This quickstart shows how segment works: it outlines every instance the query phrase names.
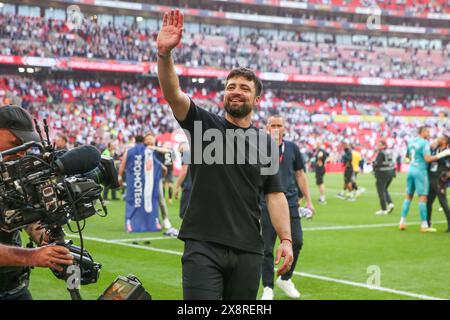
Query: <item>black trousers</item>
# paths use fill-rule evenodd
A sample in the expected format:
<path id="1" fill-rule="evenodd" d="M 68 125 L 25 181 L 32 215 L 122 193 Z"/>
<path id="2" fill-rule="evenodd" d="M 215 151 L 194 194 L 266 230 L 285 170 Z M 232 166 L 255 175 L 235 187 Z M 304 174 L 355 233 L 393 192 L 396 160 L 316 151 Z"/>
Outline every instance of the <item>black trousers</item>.
<path id="1" fill-rule="evenodd" d="M 450 210 L 446 195 L 446 188 L 439 188 L 439 182 L 437 178 L 430 178 L 430 185 L 429 192 L 427 200 L 428 224 L 431 227 L 431 222 L 433 202 L 435 201 L 436 197 L 439 199 L 440 204 L 444 211 L 448 224 L 448 230 L 450 230 Z"/>
<path id="2" fill-rule="evenodd" d="M 378 172 L 375 174 L 376 180 L 376 186 L 380 203 L 382 211 L 383 210 L 387 210 L 387 204 L 393 203 L 392 199 L 389 193 L 388 189 L 393 179 L 393 177 L 391 173 L 386 173 Z"/>
<path id="3" fill-rule="evenodd" d="M 322 167 L 317 167 L 315 171 L 315 173 L 316 185 L 319 186 L 325 183 L 324 182 L 325 169 L 322 165 Z"/>
<path id="4" fill-rule="evenodd" d="M 264 256 L 262 268 L 262 281 L 264 287 L 274 287 L 274 248 L 277 235 L 275 230 L 273 227 L 267 210 L 263 209 L 261 221 L 262 229 L 262 233 L 264 244 Z M 298 207 L 291 207 L 290 210 L 291 231 L 293 243 L 293 250 L 294 260 L 291 268 L 287 273 L 282 276 L 282 280 L 288 280 L 292 277 L 303 243 L 302 230 L 300 218 L 298 214 Z"/>
<path id="5" fill-rule="evenodd" d="M 225 246 L 209 242 L 190 240 L 185 240 L 184 253 L 182 257 L 183 291 L 184 300 L 255 300 L 257 296 L 261 274 L 261 269 L 262 255 L 255 253 L 248 252 Z"/>
<path id="6" fill-rule="evenodd" d="M 353 173 L 352 182 L 351 180 L 352 184 L 352 190 L 358 190 L 358 186 L 356 181 L 358 173 L 359 172 L 354 171 Z"/>
<path id="7" fill-rule="evenodd" d="M 111 190 L 112 195 L 112 199 L 115 200 L 117 200 L 117 189 L 112 189 L 108 187 L 105 186 L 104 189 L 103 194 L 103 198 L 104 200 L 108 200 L 109 191 Z"/>

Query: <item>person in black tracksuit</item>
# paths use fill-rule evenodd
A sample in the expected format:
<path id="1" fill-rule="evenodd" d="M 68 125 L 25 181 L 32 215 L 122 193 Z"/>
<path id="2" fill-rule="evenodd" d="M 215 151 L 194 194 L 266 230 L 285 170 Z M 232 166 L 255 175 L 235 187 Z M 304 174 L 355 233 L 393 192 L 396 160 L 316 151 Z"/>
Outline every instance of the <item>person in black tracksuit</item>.
<path id="1" fill-rule="evenodd" d="M 354 178 L 354 174 L 352 162 L 352 151 L 350 147 L 349 143 L 345 142 L 343 144 L 344 153 L 342 157 L 342 162 L 344 165 L 344 186 L 341 192 L 337 194 L 337 197 L 345 200 L 354 201 L 355 199 L 355 193 L 353 189 Z"/>
<path id="2" fill-rule="evenodd" d="M 393 202 L 388 190 L 390 184 L 395 176 L 395 164 L 392 152 L 387 150 L 387 146 L 386 141 L 382 140 L 378 144 L 378 153 L 374 162 L 373 163 L 373 167 L 376 180 L 376 186 L 381 206 L 381 210 L 376 212 L 377 215 L 385 215 L 391 212 L 394 207 Z"/>
<path id="3" fill-rule="evenodd" d="M 288 201 L 290 212 L 291 229 L 293 244 L 294 261 L 291 270 L 282 276 L 278 278 L 276 283 L 290 298 L 299 298 L 300 294 L 291 280 L 303 243 L 302 230 L 299 214 L 299 189 L 302 196 L 306 201 L 306 207 L 314 210 L 311 199 L 305 173 L 306 169 L 304 160 L 297 145 L 295 143 L 288 141 L 282 139 L 284 132 L 284 121 L 281 116 L 276 115 L 269 118 L 267 127 L 275 141 L 279 141 L 280 169 L 280 177 L 284 188 L 284 192 Z M 262 299 L 267 300 L 273 299 L 274 276 L 274 256 L 273 252 L 276 238 L 276 233 L 271 222 L 264 197 L 261 194 L 262 217 L 261 215 L 262 234 L 264 242 L 264 257 L 262 267 L 262 281 L 264 290 Z"/>
<path id="4" fill-rule="evenodd" d="M 319 203 L 322 204 L 326 204 L 325 192 L 324 177 L 326 172 L 325 168 L 325 164 L 329 156 L 329 154 L 322 148 L 322 144 L 319 140 L 319 142 L 317 142 L 317 147 L 315 153 L 315 172 L 316 184 L 319 188 L 320 195 L 319 199 Z"/>
<path id="5" fill-rule="evenodd" d="M 450 210 L 446 195 L 446 187 L 448 179 L 448 174 L 450 170 L 450 157 L 446 157 L 429 164 L 429 179 L 430 187 L 427 201 L 428 223 L 429 227 L 431 227 L 431 220 L 433 203 L 437 197 L 446 216 L 448 224 L 448 232 L 450 232 Z M 444 135 L 438 139 L 436 148 L 432 148 L 431 153 L 433 156 L 450 147 L 450 141 L 449 137 Z"/>

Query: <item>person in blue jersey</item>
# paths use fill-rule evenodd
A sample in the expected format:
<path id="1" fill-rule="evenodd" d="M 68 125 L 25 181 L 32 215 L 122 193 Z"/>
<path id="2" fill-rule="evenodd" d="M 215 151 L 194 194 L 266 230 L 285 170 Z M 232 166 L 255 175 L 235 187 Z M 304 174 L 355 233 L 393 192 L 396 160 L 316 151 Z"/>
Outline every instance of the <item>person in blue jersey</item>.
<path id="1" fill-rule="evenodd" d="M 421 223 L 421 232 L 435 232 L 437 230 L 428 226 L 427 202 L 427 198 L 429 190 L 428 164 L 434 161 L 436 161 L 449 155 L 450 151 L 448 150 L 439 153 L 434 156 L 431 156 L 430 145 L 428 141 L 429 135 L 429 129 L 424 126 L 419 128 L 417 137 L 409 142 L 407 148 L 407 156 L 410 160 L 409 168 L 407 178 L 407 184 L 406 197 L 404 201 L 401 213 L 400 230 L 406 230 L 406 220 L 414 193 L 417 193 L 419 197 L 419 208 Z"/>
<path id="2" fill-rule="evenodd" d="M 135 139 L 136 145 L 125 152 L 119 171 L 120 178 L 126 170 L 126 177 L 128 190 L 126 198 L 126 232 L 138 232 L 159 231 L 161 228 L 158 216 L 159 182 L 166 172 L 164 165 L 158 160 L 154 151 L 151 146 L 155 138 L 151 135 L 147 134 L 145 137 L 136 135 Z"/>

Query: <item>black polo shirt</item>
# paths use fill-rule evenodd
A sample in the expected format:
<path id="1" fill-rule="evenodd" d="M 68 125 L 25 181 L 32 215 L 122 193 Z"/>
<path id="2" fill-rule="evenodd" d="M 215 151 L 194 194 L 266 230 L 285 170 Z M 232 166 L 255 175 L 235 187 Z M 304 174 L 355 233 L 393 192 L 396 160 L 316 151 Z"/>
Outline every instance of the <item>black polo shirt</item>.
<path id="1" fill-rule="evenodd" d="M 342 163 L 343 162 L 346 169 L 352 169 L 352 150 L 350 149 L 345 149 L 344 152 L 342 159 Z"/>
<path id="2" fill-rule="evenodd" d="M 434 180 L 439 179 L 439 178 L 442 173 L 442 172 L 446 172 L 450 170 L 450 157 L 446 157 L 440 159 L 436 161 L 431 162 L 429 165 L 429 178 Z M 431 155 L 435 155 L 445 150 L 446 149 L 442 149 L 434 148 L 435 149 L 431 149 Z"/>
<path id="3" fill-rule="evenodd" d="M 316 150 L 315 155 L 315 165 L 316 171 L 323 171 L 325 166 L 325 163 L 329 155 L 324 149 L 320 148 Z M 317 161 L 321 161 L 322 162 L 320 166 Z"/>
<path id="4" fill-rule="evenodd" d="M 225 118 L 199 108 L 192 100 L 186 119 L 179 122 L 182 128 L 186 130 L 190 136 L 191 156 L 190 172 L 192 180 L 192 188 L 190 201 L 180 229 L 179 238 L 183 240 L 190 239 L 213 242 L 245 251 L 263 254 L 263 244 L 260 227 L 261 210 L 259 204 L 259 196 L 260 192 L 270 193 L 283 191 L 278 173 L 271 175 L 261 175 L 261 169 L 266 166 L 260 163 L 254 164 L 249 160 L 250 154 L 245 152 L 245 164 L 237 164 L 238 156 L 236 140 L 230 142 L 224 138 L 218 142 L 222 147 L 226 158 L 230 148 L 234 148 L 234 164 L 217 164 L 196 163 L 196 152 L 201 151 L 206 153 L 216 139 L 198 141 L 194 131 L 194 121 L 198 132 L 198 127 L 200 123 L 202 136 L 209 128 L 220 132 L 225 138 L 227 129 L 237 130 L 241 129 L 244 133 L 258 132 L 263 138 L 268 150 L 274 142 L 267 133 L 252 126 L 248 128 L 240 128 L 229 122 Z M 246 150 L 257 148 L 260 152 L 260 146 L 245 140 Z"/>
<path id="5" fill-rule="evenodd" d="M 297 145 L 290 141 L 283 140 L 282 144 L 279 146 L 280 164 L 280 177 L 284 190 L 284 192 L 288 201 L 289 207 L 298 207 L 298 203 L 299 199 L 298 194 L 298 187 L 295 172 L 299 170 L 306 171 L 305 167 L 305 163 L 303 158 Z M 267 205 L 264 197 L 262 195 L 261 200 L 261 204 L 265 210 Z"/>
<path id="6" fill-rule="evenodd" d="M 190 170 L 188 168 L 186 175 L 186 176 L 181 186 L 183 190 L 190 190 L 192 186 L 192 183 L 190 174 Z M 182 154 L 182 165 L 189 165 L 191 156 L 190 151 L 184 151 Z"/>

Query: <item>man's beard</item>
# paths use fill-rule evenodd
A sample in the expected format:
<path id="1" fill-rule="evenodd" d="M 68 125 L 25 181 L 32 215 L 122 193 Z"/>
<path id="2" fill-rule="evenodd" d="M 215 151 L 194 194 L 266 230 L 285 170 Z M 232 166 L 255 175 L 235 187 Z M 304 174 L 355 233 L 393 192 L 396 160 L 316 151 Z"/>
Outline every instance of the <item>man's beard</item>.
<path id="1" fill-rule="evenodd" d="M 228 100 L 224 104 L 224 108 L 228 114 L 230 114 L 232 117 L 241 119 L 245 117 L 251 113 L 253 109 L 253 107 L 247 103 L 245 101 L 241 106 L 237 107 L 231 107 L 231 106 Z"/>

